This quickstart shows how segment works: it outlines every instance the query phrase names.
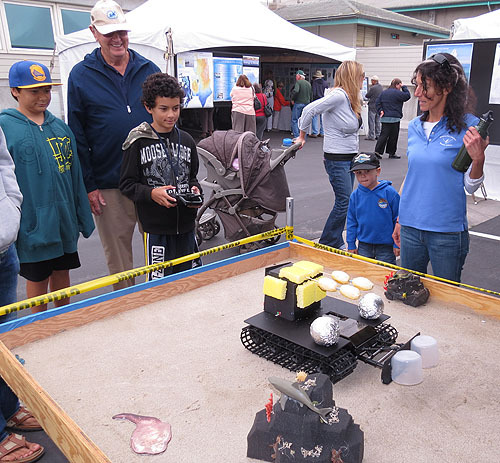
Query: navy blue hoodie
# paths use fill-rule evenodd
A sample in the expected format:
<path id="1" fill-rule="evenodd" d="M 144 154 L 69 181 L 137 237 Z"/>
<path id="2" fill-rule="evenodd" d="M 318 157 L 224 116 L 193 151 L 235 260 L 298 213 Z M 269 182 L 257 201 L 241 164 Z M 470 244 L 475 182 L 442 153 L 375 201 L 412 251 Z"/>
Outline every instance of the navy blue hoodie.
<path id="1" fill-rule="evenodd" d="M 392 186 L 392 181 L 381 180 L 375 188 L 371 190 L 361 185 L 351 194 L 348 209 L 346 235 L 348 250 L 357 249 L 356 240 L 366 243 L 373 244 L 393 244 L 392 234 L 398 216 L 400 196 Z"/>
<path id="2" fill-rule="evenodd" d="M 85 56 L 84 60 L 74 66 L 68 79 L 68 124 L 75 135 L 87 193 L 99 189 L 116 189 L 119 185 L 120 172 L 122 157 L 122 145 L 131 129 L 143 122 L 152 120 L 141 102 L 142 84 L 149 75 L 161 71 L 156 65 L 132 50 L 128 49 L 130 58 L 123 80 L 116 70 L 106 64 L 102 57 L 99 47 L 91 53 Z"/>
<path id="3" fill-rule="evenodd" d="M 402 118 L 403 116 L 402 107 L 404 102 L 408 101 L 412 97 L 407 87 L 403 85 L 400 90 L 393 88 L 389 88 L 383 91 L 377 99 L 376 103 L 376 107 L 378 114 L 382 109 L 384 112 L 384 117 Z"/>

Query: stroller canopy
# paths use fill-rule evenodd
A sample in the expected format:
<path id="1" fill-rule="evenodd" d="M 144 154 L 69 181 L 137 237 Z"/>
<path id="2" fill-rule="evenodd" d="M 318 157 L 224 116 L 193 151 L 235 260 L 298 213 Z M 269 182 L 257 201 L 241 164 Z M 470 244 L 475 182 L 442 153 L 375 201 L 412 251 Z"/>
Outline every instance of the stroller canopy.
<path id="1" fill-rule="evenodd" d="M 251 132 L 240 133 L 233 130 L 227 131 L 217 131 L 211 136 L 199 142 L 198 146 L 208 151 L 220 161 L 226 169 L 230 169 L 236 156 L 239 161 L 239 176 L 242 190 L 247 197 L 255 201 L 264 207 L 276 212 L 284 212 L 286 208 L 286 199 L 290 194 L 283 165 L 279 164 L 272 168 L 270 163 L 272 154 L 271 150 L 257 138 L 255 134 Z"/>

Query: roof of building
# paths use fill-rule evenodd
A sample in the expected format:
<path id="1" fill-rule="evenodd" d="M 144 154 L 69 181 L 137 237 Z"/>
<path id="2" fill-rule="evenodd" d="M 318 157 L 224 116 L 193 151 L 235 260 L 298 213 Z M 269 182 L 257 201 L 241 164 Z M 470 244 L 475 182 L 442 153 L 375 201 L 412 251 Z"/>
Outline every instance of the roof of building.
<path id="1" fill-rule="evenodd" d="M 337 0 L 334 2 L 330 0 L 311 0 L 305 2 L 294 4 L 286 4 L 278 8 L 275 12 L 285 19 L 298 25 L 313 25 L 320 22 L 329 21 L 333 22 L 342 20 L 351 19 L 361 20 L 362 23 L 376 25 L 380 27 L 389 26 L 397 26 L 417 32 L 426 32 L 431 34 L 448 35 L 450 30 L 429 23 L 380 8 L 364 4 L 356 1 L 344 0 Z"/>
<path id="2" fill-rule="evenodd" d="M 419 9 L 442 8 L 449 6 L 451 7 L 485 5 L 493 3 L 500 3 L 499 1 L 487 1 L 483 0 L 479 1 L 470 0 L 377 0 L 377 6 L 381 8 L 397 10 L 414 9 Z"/>

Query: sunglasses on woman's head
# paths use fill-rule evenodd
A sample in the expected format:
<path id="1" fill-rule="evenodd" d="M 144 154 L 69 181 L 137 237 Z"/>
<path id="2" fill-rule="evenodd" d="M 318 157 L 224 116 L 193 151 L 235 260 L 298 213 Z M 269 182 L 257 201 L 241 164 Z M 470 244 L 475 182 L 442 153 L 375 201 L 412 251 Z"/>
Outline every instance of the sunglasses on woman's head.
<path id="1" fill-rule="evenodd" d="M 447 58 L 447 57 L 440 53 L 438 53 L 431 56 L 430 59 L 437 63 L 442 67 L 449 69 L 451 68 L 450 64 Z"/>

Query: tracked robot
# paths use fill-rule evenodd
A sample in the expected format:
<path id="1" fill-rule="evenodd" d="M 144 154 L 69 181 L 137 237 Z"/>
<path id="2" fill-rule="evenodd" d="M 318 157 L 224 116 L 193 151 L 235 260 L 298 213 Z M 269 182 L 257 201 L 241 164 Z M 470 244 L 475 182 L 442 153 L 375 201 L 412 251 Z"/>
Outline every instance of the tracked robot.
<path id="1" fill-rule="evenodd" d="M 257 355 L 293 371 L 304 371 L 308 373 L 322 373 L 328 375 L 334 384 L 354 371 L 359 360 L 382 369 L 382 382 L 386 384 L 391 382 L 390 360 L 398 350 L 409 349 L 411 338 L 406 344 L 395 344 L 398 334 L 397 330 L 386 322 L 390 317 L 384 314 L 372 320 L 361 318 L 357 305 L 326 296 L 326 292 L 321 289 L 317 281 L 323 274 L 323 267 L 312 262 L 302 261 L 294 263 L 290 262 L 266 268 L 264 282 L 264 311 L 246 320 L 247 325 L 242 329 L 241 340 L 246 349 Z M 333 315 L 339 319 L 339 339 L 333 346 L 328 347 L 316 344 L 310 334 L 310 322 L 323 315 Z"/>

